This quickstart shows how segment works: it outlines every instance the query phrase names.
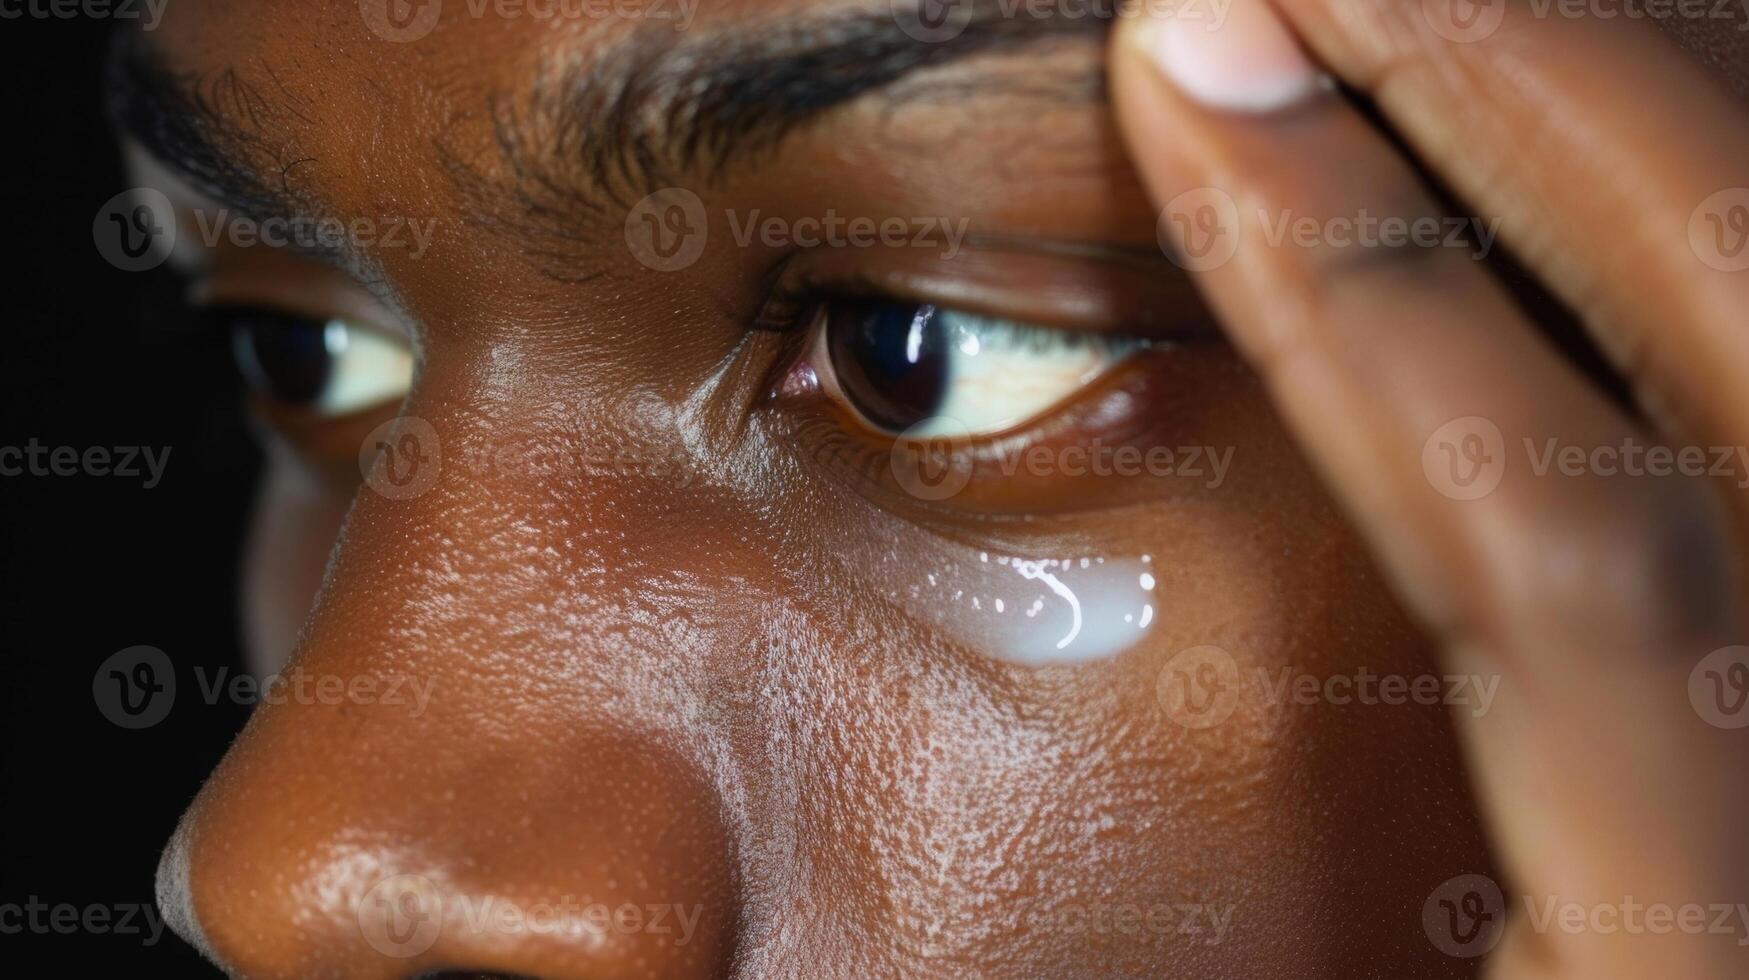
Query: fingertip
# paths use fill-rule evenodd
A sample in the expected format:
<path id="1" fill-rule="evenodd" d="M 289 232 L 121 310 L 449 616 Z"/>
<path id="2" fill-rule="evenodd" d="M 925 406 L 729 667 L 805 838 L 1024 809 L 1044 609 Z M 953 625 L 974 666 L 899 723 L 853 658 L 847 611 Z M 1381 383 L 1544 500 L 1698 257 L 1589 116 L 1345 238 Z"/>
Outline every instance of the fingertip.
<path id="1" fill-rule="evenodd" d="M 1329 87 L 1329 77 L 1313 63 L 1292 31 L 1266 0 L 1236 0 L 1223 17 L 1190 17 L 1182 4 L 1163 5 L 1155 0 L 1136 0 L 1118 31 L 1117 43 L 1153 76 L 1154 84 L 1169 86 L 1193 104 L 1210 111 L 1246 114 L 1266 114 L 1290 108 Z"/>

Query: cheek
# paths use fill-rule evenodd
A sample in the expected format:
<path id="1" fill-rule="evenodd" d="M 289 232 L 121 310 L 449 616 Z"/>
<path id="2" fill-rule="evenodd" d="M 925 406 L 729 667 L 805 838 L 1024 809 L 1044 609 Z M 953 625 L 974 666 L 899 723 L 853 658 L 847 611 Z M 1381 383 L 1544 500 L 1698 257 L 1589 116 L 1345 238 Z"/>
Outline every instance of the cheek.
<path id="1" fill-rule="evenodd" d="M 1167 555 L 1219 555 L 1222 561 L 1185 576 L 1184 614 L 1146 646 L 1101 663 L 1033 670 L 943 649 L 927 627 L 870 604 L 776 624 L 788 641 L 789 681 L 766 702 L 759 768 L 771 828 L 794 823 L 752 853 L 781 855 L 748 878 L 790 882 L 831 907 L 811 909 L 810 932 L 854 922 L 845 943 L 878 935 L 884 962 L 977 961 L 999 974 L 1077 975 L 1089 962 L 1209 976 L 1322 975 L 1441 975 L 1443 956 L 1429 944 L 1405 947 L 1401 936 L 1420 936 L 1420 903 L 1439 882 L 1486 864 L 1442 707 L 1270 703 L 1266 682 L 1283 670 L 1319 678 L 1370 671 L 1411 676 L 1428 669 L 1422 646 L 1361 567 L 1332 545 L 1322 558 L 1278 564 L 1280 547 L 1217 548 L 1235 538 L 1211 528 Z M 1183 650 L 1228 649 L 1236 695 L 1200 718 L 1164 693 Z M 1392 913 L 1358 924 L 1320 889 L 1368 899 Z"/>
<path id="2" fill-rule="evenodd" d="M 1013 967 L 1071 975 L 1093 958 L 1147 968 L 1169 963 L 1185 975 L 1437 975 L 1450 966 L 1430 944 L 1403 944 L 1401 936 L 1419 936 L 1421 901 L 1441 881 L 1487 864 L 1443 704 L 1370 703 L 1283 695 L 1282 681 L 1342 693 L 1345 678 L 1432 676 L 1428 649 L 1384 589 L 1367 559 L 1254 393 L 1221 400 L 1220 437 L 1239 449 L 1220 492 L 1191 495 L 1122 513 L 1125 545 L 1152 554 L 1159 617 L 1146 639 L 1122 653 L 1073 666 L 1021 667 L 968 651 L 932 619 L 850 587 L 830 591 L 858 597 L 849 607 L 801 608 L 782 632 L 818 667 L 805 683 L 788 685 L 777 716 L 805 720 L 806 737 L 789 740 L 784 769 L 801 774 L 796 797 L 798 863 L 845 894 L 842 914 L 897 922 L 884 936 L 898 955 L 1014 957 Z M 1312 886 L 1372 898 L 1391 913 L 1358 925 Z"/>

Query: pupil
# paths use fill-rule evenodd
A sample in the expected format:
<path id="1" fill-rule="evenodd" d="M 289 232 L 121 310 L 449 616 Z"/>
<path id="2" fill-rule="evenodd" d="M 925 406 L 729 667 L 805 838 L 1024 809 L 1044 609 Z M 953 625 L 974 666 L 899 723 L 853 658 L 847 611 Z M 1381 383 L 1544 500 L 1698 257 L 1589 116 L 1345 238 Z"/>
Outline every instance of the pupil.
<path id="1" fill-rule="evenodd" d="M 333 367 L 326 322 L 312 318 L 268 311 L 223 311 L 221 315 L 230 323 L 241 368 L 250 381 L 276 400 L 295 405 L 305 405 L 315 402 L 327 384 Z"/>
<path id="2" fill-rule="evenodd" d="M 933 305 L 870 301 L 833 303 L 828 307 L 827 340 L 829 356 L 844 393 L 870 422 L 898 432 L 934 416 L 946 397 L 950 364 L 946 326 Z"/>

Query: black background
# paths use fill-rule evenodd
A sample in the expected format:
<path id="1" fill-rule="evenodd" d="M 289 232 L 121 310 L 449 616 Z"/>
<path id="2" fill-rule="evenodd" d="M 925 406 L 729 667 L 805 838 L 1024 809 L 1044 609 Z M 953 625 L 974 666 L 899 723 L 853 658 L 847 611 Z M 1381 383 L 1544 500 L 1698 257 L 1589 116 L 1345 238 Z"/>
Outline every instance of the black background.
<path id="1" fill-rule="evenodd" d="M 5 731 L 0 750 L 0 908 L 29 902 L 111 909 L 152 902 L 156 860 L 179 815 L 247 716 L 248 706 L 204 699 L 198 678 L 240 669 L 236 602 L 239 541 L 259 460 L 238 409 L 241 390 L 224 339 L 203 334 L 181 307 L 182 284 L 164 270 L 128 274 L 109 266 L 94 245 L 92 222 L 107 200 L 128 186 L 101 108 L 103 56 L 113 21 L 88 18 L 0 20 L 0 87 L 8 113 L 1 159 L 8 240 L 0 348 L 0 446 L 149 446 L 171 450 L 160 484 L 145 490 L 146 477 L 0 476 L 0 725 Z M 167 929 L 155 945 L 146 934 L 36 928 L 0 912 L 0 928 L 25 925 L 23 933 L 0 933 L 0 973 L 31 963 L 54 964 L 53 976 L 130 975 L 193 977 L 218 975 Z M 166 720 L 144 730 L 130 731 L 108 722 L 93 699 L 93 674 L 110 654 L 143 643 L 162 649 L 175 664 L 176 696 Z"/>

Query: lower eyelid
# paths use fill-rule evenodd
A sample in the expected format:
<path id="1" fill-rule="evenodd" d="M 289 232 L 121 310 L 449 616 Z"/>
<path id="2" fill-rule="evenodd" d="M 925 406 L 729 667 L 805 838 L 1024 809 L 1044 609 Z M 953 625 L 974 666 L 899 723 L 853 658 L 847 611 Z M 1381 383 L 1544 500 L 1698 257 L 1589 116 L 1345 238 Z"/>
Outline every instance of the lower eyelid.
<path id="1" fill-rule="evenodd" d="M 1124 451 L 1144 456 L 1158 447 L 1187 447 L 1209 437 L 1211 396 L 1218 403 L 1230 398 L 1232 375 L 1245 372 L 1226 348 L 1164 347 L 1137 353 L 1112 368 L 1049 415 L 992 437 L 971 440 L 902 440 L 869 428 L 838 403 L 819 396 L 797 400 L 787 408 L 784 441 L 793 443 L 796 459 L 841 487 L 887 510 L 914 512 L 915 519 L 927 521 L 932 513 L 947 521 L 1026 521 L 1037 517 L 1109 510 L 1173 499 L 1205 499 L 1210 490 L 1198 480 L 1158 479 L 1151 474 L 1084 477 L 1035 467 L 1030 461 L 1037 452 L 1055 461 L 1080 453 Z M 919 498 L 900 476 L 917 452 L 939 453 L 952 452 L 953 468 L 964 466 L 964 486 L 942 499 Z"/>

